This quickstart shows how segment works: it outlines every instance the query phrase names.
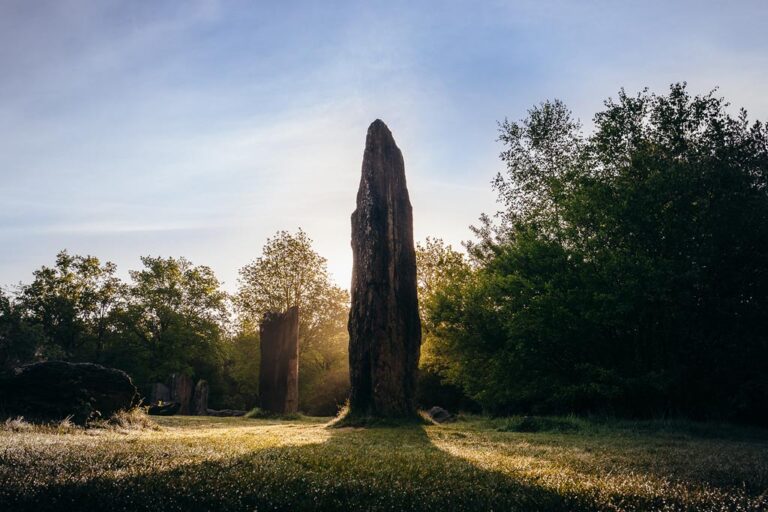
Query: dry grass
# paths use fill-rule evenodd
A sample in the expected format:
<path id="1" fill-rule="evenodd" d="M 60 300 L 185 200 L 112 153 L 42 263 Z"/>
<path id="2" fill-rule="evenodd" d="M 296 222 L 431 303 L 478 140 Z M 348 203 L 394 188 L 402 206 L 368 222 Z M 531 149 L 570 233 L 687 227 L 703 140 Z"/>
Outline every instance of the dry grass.
<path id="1" fill-rule="evenodd" d="M 23 416 L 17 416 L 19 417 L 10 418 L 6 419 L 2 426 L 4 430 L 16 432 L 28 430 L 34 427 L 25 420 Z"/>
<path id="2" fill-rule="evenodd" d="M 110 430 L 123 433 L 134 430 L 159 429 L 158 425 L 148 416 L 145 409 L 139 407 L 126 411 L 120 411 L 114 414 L 110 418 L 91 421 L 85 425 L 78 425 L 72 421 L 72 415 L 57 422 L 41 423 L 34 423 L 26 421 L 22 416 L 6 419 L 0 426 L 0 430 L 15 432 L 32 432 L 40 434 L 90 433 L 95 430 Z"/>
<path id="3" fill-rule="evenodd" d="M 106 428 L 113 428 L 126 431 L 129 430 L 138 430 L 151 429 L 158 430 L 159 426 L 151 419 L 144 408 L 137 407 L 127 411 L 120 411 L 114 414 L 99 426 Z"/>
<path id="4" fill-rule="evenodd" d="M 693 425 L 593 424 L 579 420 L 577 428 L 532 432 L 508 431 L 509 420 L 470 419 L 443 426 L 410 426 L 368 429 L 326 429 L 326 419 L 304 418 L 292 421 L 222 418 L 171 417 L 157 419 L 161 429 L 75 429 L 64 432 L 16 425 L 0 430 L 0 510 L 517 510 L 768 510 L 768 442 L 764 432 L 727 427 L 700 427 Z"/>

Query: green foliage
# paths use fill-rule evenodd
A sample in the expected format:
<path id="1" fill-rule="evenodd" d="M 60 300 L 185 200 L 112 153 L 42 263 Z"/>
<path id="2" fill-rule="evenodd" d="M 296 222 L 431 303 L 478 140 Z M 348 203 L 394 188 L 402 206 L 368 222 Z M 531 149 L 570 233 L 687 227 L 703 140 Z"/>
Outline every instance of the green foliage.
<path id="1" fill-rule="evenodd" d="M 462 282 L 471 275 L 472 270 L 463 253 L 457 251 L 440 239 L 427 237 L 424 243 L 416 243 L 417 278 L 420 314 L 422 321 L 422 339 L 417 396 L 418 403 L 425 408 L 436 405 L 453 410 L 476 410 L 476 404 L 464 394 L 460 387 L 450 383 L 443 376 L 451 366 L 450 352 L 446 351 L 441 337 L 436 336 L 437 327 L 433 321 L 435 311 L 439 306 L 439 300 L 445 300 L 445 295 L 454 283 Z"/>
<path id="2" fill-rule="evenodd" d="M 303 349 L 308 349 L 315 345 L 325 343 L 330 330 L 338 330 L 339 318 L 344 315 L 348 304 L 348 293 L 333 284 L 327 271 L 327 261 L 312 248 L 312 241 L 300 228 L 295 235 L 286 231 L 280 231 L 264 245 L 261 256 L 240 270 L 239 288 L 235 300 L 241 321 L 251 326 L 258 326 L 266 312 L 281 312 L 296 305 L 299 309 L 300 321 L 300 342 Z"/>
<path id="3" fill-rule="evenodd" d="M 300 409 L 311 415 L 330 416 L 336 413 L 349 395 L 348 340 L 343 336 L 329 339 L 328 343 L 305 352 L 304 357 L 300 357 L 300 363 L 301 367 L 299 381 L 299 401 Z"/>
<path id="4" fill-rule="evenodd" d="M 131 351 L 123 362 L 131 367 L 134 377 L 140 382 L 165 381 L 171 373 L 183 373 L 208 380 L 214 390 L 219 385 L 223 356 L 224 328 L 227 314 L 225 293 L 220 290 L 220 284 L 210 268 L 203 266 L 194 266 L 187 259 L 142 257 L 143 269 L 130 272 L 132 282 L 121 318 Z"/>
<path id="5" fill-rule="evenodd" d="M 312 240 L 300 229 L 296 234 L 280 231 L 266 242 L 261 256 L 240 270 L 239 289 L 235 299 L 240 319 L 240 332 L 253 336 L 264 314 L 269 311 L 280 312 L 294 306 L 299 308 L 299 350 L 300 364 L 299 391 L 300 409 L 310 414 L 321 415 L 334 415 L 348 394 L 348 342 L 347 323 L 349 300 L 347 291 L 335 286 L 328 275 L 326 260 L 312 248 Z M 258 372 L 253 376 L 258 382 Z"/>
<path id="6" fill-rule="evenodd" d="M 284 232 L 267 241 L 263 256 L 243 269 L 240 289 L 235 301 L 239 315 L 237 327 L 232 327 L 230 301 L 210 267 L 195 265 L 184 258 L 143 257 L 141 269 L 129 271 L 130 283 L 119 280 L 114 263 L 101 263 L 98 258 L 60 252 L 53 267 L 45 266 L 35 271 L 32 283 L 21 286 L 15 298 L 0 290 L 0 369 L 11 368 L 38 358 L 96 362 L 125 370 L 145 392 L 152 382 L 166 382 L 170 374 L 181 373 L 207 380 L 211 386 L 210 401 L 212 408 L 248 409 L 257 405 L 260 355 L 258 325 L 262 314 L 271 309 L 282 310 L 295 304 L 300 306 L 301 360 L 300 409 L 313 414 L 334 415 L 348 394 L 347 332 L 348 293 L 332 284 L 324 260 L 311 248 L 311 241 L 301 230 L 295 235 Z"/>
<path id="7" fill-rule="evenodd" d="M 46 338 L 41 326 L 30 323 L 23 315 L 23 310 L 0 289 L 0 370 L 12 368 L 20 364 L 32 361 L 40 348 L 46 345 Z"/>
<path id="8" fill-rule="evenodd" d="M 101 361 L 104 356 L 105 347 L 114 333 L 114 313 L 125 297 L 125 287 L 116 276 L 116 266 L 110 262 L 103 264 L 93 256 L 73 256 L 62 250 L 57 256 L 54 267 L 44 266 L 34 272 L 34 279 L 31 284 L 20 287 L 19 304 L 29 322 L 40 327 L 47 338 L 47 343 L 39 349 L 49 357 L 83 360 Z"/>
<path id="9" fill-rule="evenodd" d="M 251 329 L 241 329 L 231 337 L 231 341 L 224 346 L 226 352 L 223 371 L 226 388 L 221 405 L 226 408 L 247 409 L 255 407 L 258 403 L 258 392 L 260 360 L 261 359 L 258 333 Z"/>
<path id="10" fill-rule="evenodd" d="M 562 102 L 545 103 L 531 110 L 526 121 L 501 124 L 502 158 L 508 169 L 493 182 L 505 210 L 494 220 L 486 215 L 477 231 L 478 241 L 467 246 L 476 265 L 471 276 L 443 285 L 428 313 L 449 365 L 441 373 L 492 412 L 604 412 L 635 415 L 689 414 L 698 417 L 723 417 L 768 422 L 763 405 L 768 399 L 765 361 L 768 353 L 764 323 L 768 300 L 768 132 L 762 123 L 749 123 L 743 110 L 735 119 L 727 113 L 725 102 L 711 95 L 693 97 L 678 83 L 664 97 L 643 92 L 632 98 L 623 92 L 595 117 L 595 133 L 584 137 Z"/>
<path id="11" fill-rule="evenodd" d="M 131 283 L 124 283 L 116 275 L 116 266 L 108 262 L 102 265 L 96 257 L 73 255 L 63 251 L 57 255 L 54 267 L 45 266 L 34 272 L 34 281 L 21 287 L 15 300 L 0 294 L 0 357 L 4 366 L 11 367 L 37 359 L 55 359 L 96 362 L 126 370 L 139 385 L 166 380 L 171 373 L 185 373 L 210 381 L 214 397 L 223 393 L 223 360 L 226 349 L 227 297 L 210 268 L 193 265 L 183 258 L 142 258 L 143 269 L 130 272 Z"/>

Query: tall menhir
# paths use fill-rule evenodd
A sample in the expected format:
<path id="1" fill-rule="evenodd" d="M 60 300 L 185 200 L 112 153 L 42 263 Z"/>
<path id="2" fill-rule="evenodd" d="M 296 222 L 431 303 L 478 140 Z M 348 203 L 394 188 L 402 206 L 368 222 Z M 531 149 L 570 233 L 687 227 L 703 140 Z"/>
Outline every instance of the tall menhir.
<path id="1" fill-rule="evenodd" d="M 259 387 L 260 402 L 261 408 L 267 411 L 283 414 L 288 413 L 294 413 L 298 411 L 298 393 L 299 347 L 298 342 L 299 314 L 298 307 L 294 306 L 281 313 L 275 312 L 266 312 L 260 325 L 260 341 L 261 353 Z"/>
<path id="2" fill-rule="evenodd" d="M 415 393 L 421 338 L 421 328 L 418 307 L 415 250 L 414 246 L 412 208 L 407 190 L 403 158 L 387 126 L 378 118 L 368 129 L 356 209 L 351 217 L 352 227 L 353 270 L 351 292 L 351 307 L 348 325 L 351 389 L 349 415 L 354 416 L 397 417 L 415 416 Z"/>

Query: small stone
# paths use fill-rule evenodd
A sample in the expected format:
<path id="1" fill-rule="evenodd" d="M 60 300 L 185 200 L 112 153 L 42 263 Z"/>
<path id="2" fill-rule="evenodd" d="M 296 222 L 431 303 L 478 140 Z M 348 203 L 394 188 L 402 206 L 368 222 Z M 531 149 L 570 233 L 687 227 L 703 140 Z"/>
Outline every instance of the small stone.
<path id="1" fill-rule="evenodd" d="M 443 423 L 453 421 L 455 421 L 455 417 L 446 410 L 438 406 L 433 406 L 435 407 L 430 408 L 427 414 L 431 419 L 437 423 Z"/>
<path id="2" fill-rule="evenodd" d="M 174 415 L 178 413 L 180 408 L 180 404 L 176 402 L 161 402 L 149 406 L 147 411 L 149 415 L 168 416 Z"/>

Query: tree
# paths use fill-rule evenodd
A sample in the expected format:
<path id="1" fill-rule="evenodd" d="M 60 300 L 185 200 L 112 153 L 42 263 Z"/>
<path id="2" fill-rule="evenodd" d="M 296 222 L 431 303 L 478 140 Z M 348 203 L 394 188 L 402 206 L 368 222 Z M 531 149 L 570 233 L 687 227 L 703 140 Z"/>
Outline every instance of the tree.
<path id="1" fill-rule="evenodd" d="M 440 302 L 457 290 L 463 282 L 472 278 L 473 269 L 464 254 L 456 250 L 441 239 L 428 237 L 425 241 L 416 245 L 417 278 L 420 315 L 422 322 L 422 339 L 419 372 L 418 399 L 421 406 L 427 408 L 437 405 L 451 409 L 475 410 L 476 406 L 465 394 L 460 387 L 450 383 L 446 377 L 450 371 L 453 363 L 449 348 L 438 334 L 438 326 L 434 323 L 436 311 L 440 308 Z"/>
<path id="2" fill-rule="evenodd" d="M 505 146 L 499 157 L 506 165 L 506 172 L 498 174 L 493 183 L 499 195 L 499 201 L 505 205 L 504 218 L 508 221 L 521 218 L 538 221 L 549 225 L 550 229 L 556 230 L 562 220 L 559 213 L 561 200 L 567 190 L 565 186 L 579 159 L 579 154 L 584 145 L 580 132 L 580 123 L 572 118 L 572 112 L 559 100 L 544 102 L 528 111 L 528 117 L 520 122 L 511 122 L 505 119 L 500 125 L 499 141 Z"/>
<path id="3" fill-rule="evenodd" d="M 227 352 L 224 361 L 224 376 L 228 388 L 225 394 L 225 408 L 244 409 L 250 409 L 258 405 L 258 380 L 260 364 L 259 332 L 257 328 L 246 327 L 233 334 L 226 346 Z"/>
<path id="4" fill-rule="evenodd" d="M 312 249 L 312 242 L 303 230 L 299 229 L 295 236 L 288 231 L 278 231 L 273 238 L 268 238 L 260 257 L 240 270 L 239 289 L 237 297 L 237 303 L 244 318 L 254 321 L 257 326 L 264 313 L 270 311 L 280 312 L 294 306 L 298 306 L 309 311 L 314 311 L 318 308 L 313 307 L 328 287 L 329 279 L 326 268 L 326 260 Z"/>
<path id="5" fill-rule="evenodd" d="M 223 357 L 223 347 L 227 314 L 227 296 L 220 288 L 220 283 L 208 266 L 195 266 L 184 258 L 146 257 L 141 258 L 144 268 L 130 272 L 132 283 L 130 287 L 128 302 L 122 317 L 123 324 L 134 337 L 133 346 L 139 349 L 143 360 L 130 363 L 135 369 L 136 379 L 140 382 L 164 381 L 172 373 L 183 373 L 208 380 L 213 388 L 217 385 Z"/>
<path id="6" fill-rule="evenodd" d="M 265 312 L 272 311 L 280 312 L 297 305 L 300 313 L 300 336 L 302 348 L 308 349 L 326 339 L 328 324 L 334 322 L 340 310 L 344 309 L 348 301 L 347 292 L 332 284 L 328 274 L 326 260 L 312 249 L 312 240 L 300 228 L 295 235 L 281 230 L 272 238 L 268 238 L 260 257 L 240 270 L 239 288 L 236 299 L 241 318 L 257 326 Z"/>
<path id="7" fill-rule="evenodd" d="M 430 306 L 437 298 L 438 291 L 450 283 L 462 279 L 471 273 L 472 269 L 464 254 L 455 250 L 452 246 L 445 243 L 442 239 L 427 237 L 424 243 L 416 243 L 417 273 L 417 279 L 419 298 L 420 316 L 425 319 L 423 328 L 428 332 L 432 330 L 428 322 Z"/>
<path id="8" fill-rule="evenodd" d="M 312 249 L 312 241 L 300 228 L 296 234 L 281 230 L 266 242 L 261 256 L 240 270 L 239 289 L 235 299 L 241 323 L 241 331 L 253 330 L 267 311 L 284 311 L 293 306 L 299 307 L 300 375 L 299 376 L 301 410 L 334 414 L 336 405 L 345 399 L 348 387 L 346 352 L 347 335 L 346 323 L 349 301 L 348 293 L 332 283 L 327 271 L 326 260 Z"/>
<path id="9" fill-rule="evenodd" d="M 674 84 L 665 96 L 643 92 L 631 97 L 623 91 L 595 116 L 595 132 L 583 137 L 564 106 L 558 102 L 542 104 L 530 111 L 527 121 L 501 124 L 502 158 L 508 168 L 493 182 L 504 210 L 495 219 L 487 216 L 470 248 L 478 268 L 473 278 L 460 285 L 460 293 L 441 293 L 431 319 L 453 358 L 449 376 L 489 410 L 549 412 L 607 411 L 626 414 L 688 414 L 699 417 L 721 417 L 768 421 L 760 405 L 768 399 L 764 360 L 768 360 L 764 313 L 768 307 L 768 132 L 761 122 L 750 123 L 744 110 L 732 117 L 724 100 L 713 95 L 690 96 L 684 84 Z"/>
<path id="10" fill-rule="evenodd" d="M 22 309 L 0 288 L 0 370 L 7 369 L 32 361 L 38 355 L 45 345 L 46 339 L 39 325 L 32 325 L 24 318 Z"/>
<path id="11" fill-rule="evenodd" d="M 455 250 L 441 239 L 427 237 L 424 243 L 416 243 L 417 277 L 420 314 L 422 321 L 422 341 L 420 363 L 420 371 L 439 373 L 450 362 L 442 353 L 441 339 L 436 336 L 437 327 L 434 322 L 435 318 L 434 312 L 439 306 L 439 301 L 444 299 L 451 289 L 471 276 L 472 268 L 462 253 Z"/>
<path id="12" fill-rule="evenodd" d="M 48 349 L 50 355 L 76 360 L 103 360 L 105 345 L 109 337 L 114 331 L 113 312 L 124 299 L 125 287 L 116 276 L 116 266 L 109 261 L 102 265 L 97 257 L 89 256 L 70 255 L 67 251 L 62 251 L 57 255 L 54 267 L 44 267 L 34 272 L 34 282 L 21 288 L 19 303 L 29 321 L 41 327 L 50 343 Z"/>

